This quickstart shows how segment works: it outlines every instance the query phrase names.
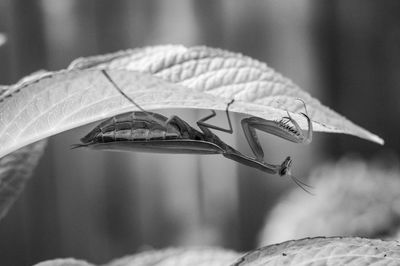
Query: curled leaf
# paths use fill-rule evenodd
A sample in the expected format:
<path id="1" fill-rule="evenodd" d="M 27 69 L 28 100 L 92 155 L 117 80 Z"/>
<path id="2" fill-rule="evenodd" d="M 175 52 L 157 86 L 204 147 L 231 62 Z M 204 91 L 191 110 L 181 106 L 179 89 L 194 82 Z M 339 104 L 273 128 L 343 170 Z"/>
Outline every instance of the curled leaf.
<path id="1" fill-rule="evenodd" d="M 130 50 L 104 55 L 78 59 L 71 63 L 69 69 L 100 68 L 130 70 L 147 72 L 170 82 L 220 97 L 253 104 L 261 107 L 266 106 L 290 111 L 296 113 L 303 111 L 301 103 L 296 102 L 296 98 L 302 98 L 306 103 L 311 119 L 321 125 L 314 127 L 316 131 L 351 134 L 383 145 L 383 140 L 377 136 L 356 125 L 341 115 L 321 104 L 318 100 L 313 98 L 306 92 L 302 90 L 290 80 L 275 71 L 264 63 L 246 56 L 224 50 L 201 46 L 187 48 L 180 45 L 164 45 Z M 267 120 L 272 117 L 262 116 Z M 304 129 L 307 124 L 300 124 Z"/>
<path id="2" fill-rule="evenodd" d="M 37 80 L 33 80 L 18 87 L 0 101 L 0 157 L 5 155 L 19 148 L 57 133 L 109 117 L 126 111 L 135 110 L 136 107 L 119 94 L 98 69 L 63 71 L 47 75 Z M 203 93 L 161 80 L 146 73 L 120 70 L 109 70 L 108 73 L 123 90 L 139 104 L 146 109 L 175 108 L 196 108 L 224 110 L 227 103 L 226 99 Z M 245 103 L 239 102 L 232 106 L 231 111 L 250 112 L 257 114 L 269 112 L 271 116 L 280 117 L 284 115 L 284 111 L 277 111 L 273 108 L 253 108 Z"/>
<path id="3" fill-rule="evenodd" d="M 322 105 L 308 94 L 264 64 L 248 57 L 218 49 L 203 47 L 186 48 L 182 46 L 158 46 L 77 60 L 65 71 L 36 74 L 33 78 L 28 78 L 12 87 L 0 104 L 0 157 L 30 143 L 72 128 L 99 120 L 116 114 L 135 109 L 129 102 L 117 93 L 98 69 L 106 69 L 118 85 L 133 99 L 145 109 L 176 108 L 195 108 L 223 110 L 231 99 L 236 100 L 229 110 L 270 120 L 282 119 L 288 109 L 302 128 L 307 128 L 307 121 L 297 113 L 303 112 L 303 106 L 295 99 L 300 98 L 305 100 L 315 131 L 348 133 L 383 144 L 380 138 L 355 125 L 348 120 Z"/>
<path id="4" fill-rule="evenodd" d="M 361 265 L 400 265 L 400 247 L 397 241 L 386 241 L 361 238 L 341 238 L 337 237 L 327 238 L 318 237 L 316 238 L 309 238 L 289 241 L 278 244 L 265 247 L 249 252 L 232 265 L 234 266 L 271 265 L 350 265 L 354 266 Z"/>
<path id="5" fill-rule="evenodd" d="M 47 73 L 38 79 L 31 79 L 17 87 L 0 102 L 0 157 L 5 155 L 19 148 L 39 140 L 64 131 L 118 114 L 137 109 L 118 92 L 105 77 L 101 70 L 94 69 L 60 71 L 52 74 Z M 195 108 L 221 110 L 225 110 L 229 99 L 198 91 L 162 80 L 146 73 L 123 70 L 108 70 L 107 72 L 122 89 L 143 108 L 150 110 L 165 108 Z M 231 105 L 230 111 L 244 113 L 254 116 L 265 117 L 272 120 L 279 119 L 286 115 L 286 110 L 272 107 L 254 104 L 243 101 L 236 101 Z M 305 118 L 298 114 L 291 115 L 301 124 L 306 124 Z M 325 130 L 323 125 L 315 123 L 314 130 Z"/>

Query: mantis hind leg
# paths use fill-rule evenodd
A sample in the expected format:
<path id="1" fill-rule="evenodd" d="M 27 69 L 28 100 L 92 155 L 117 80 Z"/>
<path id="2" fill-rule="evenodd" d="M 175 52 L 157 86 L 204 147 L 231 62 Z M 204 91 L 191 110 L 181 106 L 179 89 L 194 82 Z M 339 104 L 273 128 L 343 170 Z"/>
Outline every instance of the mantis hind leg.
<path id="1" fill-rule="evenodd" d="M 220 131 L 232 134 L 233 132 L 232 126 L 229 113 L 229 107 L 234 101 L 235 100 L 231 100 L 227 105 L 225 112 L 226 112 L 229 128 L 227 129 L 214 125 L 207 123 L 204 122 L 216 116 L 216 112 L 213 110 L 210 111 L 213 112 L 209 115 L 201 119 L 197 122 L 197 124 L 201 130 L 205 133 L 209 133 L 209 129 L 219 130 Z"/>

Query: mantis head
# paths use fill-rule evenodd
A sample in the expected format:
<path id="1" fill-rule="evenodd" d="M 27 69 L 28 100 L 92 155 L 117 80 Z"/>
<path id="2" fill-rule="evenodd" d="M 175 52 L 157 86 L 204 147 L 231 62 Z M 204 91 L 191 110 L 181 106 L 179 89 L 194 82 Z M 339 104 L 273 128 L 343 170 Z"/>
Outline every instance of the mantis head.
<path id="1" fill-rule="evenodd" d="M 291 175 L 291 168 L 292 160 L 290 156 L 289 155 L 281 165 L 281 170 L 280 168 L 279 175 L 282 176 Z"/>
<path id="2" fill-rule="evenodd" d="M 297 185 L 306 192 L 312 195 L 315 195 L 306 188 L 312 188 L 310 189 L 314 188 L 303 182 L 291 174 L 291 170 L 292 160 L 290 156 L 288 156 L 281 165 L 281 167 L 279 171 L 279 175 L 282 176 L 287 176 L 291 178 L 296 184 Z"/>

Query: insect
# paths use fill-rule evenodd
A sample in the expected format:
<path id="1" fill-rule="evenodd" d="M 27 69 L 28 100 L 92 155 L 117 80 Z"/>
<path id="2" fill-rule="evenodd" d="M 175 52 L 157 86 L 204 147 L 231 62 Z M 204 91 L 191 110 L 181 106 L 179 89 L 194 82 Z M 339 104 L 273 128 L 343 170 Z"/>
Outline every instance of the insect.
<path id="1" fill-rule="evenodd" d="M 194 128 L 182 119 L 175 115 L 168 118 L 160 114 L 146 111 L 122 91 L 106 71 L 102 70 L 105 77 L 123 96 L 137 107 L 140 111 L 129 112 L 117 115 L 102 122 L 81 139 L 81 144 L 74 145 L 73 148 L 84 147 L 101 150 L 118 150 L 183 154 L 220 154 L 229 159 L 271 174 L 290 177 L 295 183 L 305 191 L 311 193 L 304 187 L 310 187 L 291 174 L 292 159 L 289 155 L 281 164 L 269 164 L 264 161 L 264 154 L 258 139 L 255 129 L 270 133 L 296 143 L 309 143 L 312 138 L 312 123 L 308 116 L 304 101 L 305 113 L 301 114 L 306 117 L 308 124 L 308 132 L 302 131 L 299 125 L 289 114 L 278 121 L 271 121 L 256 117 L 245 118 L 241 122 L 246 138 L 254 154 L 255 158 L 243 154 L 221 140 L 211 129 L 233 134 L 233 130 L 229 113 L 229 107 L 235 100 L 229 102 L 225 110 L 229 128 L 224 128 L 206 123 L 206 121 L 216 116 L 216 112 L 211 109 L 211 114 L 199 120 L 197 124 L 201 131 Z"/>

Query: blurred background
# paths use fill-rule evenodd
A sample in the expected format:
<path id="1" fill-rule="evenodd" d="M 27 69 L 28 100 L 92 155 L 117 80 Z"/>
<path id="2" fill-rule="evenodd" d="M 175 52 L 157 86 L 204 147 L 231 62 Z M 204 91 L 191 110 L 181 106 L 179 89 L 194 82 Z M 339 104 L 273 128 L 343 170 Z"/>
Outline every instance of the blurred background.
<path id="1" fill-rule="evenodd" d="M 218 0 L 110 0 L 42 0 L 38 1 L 0 0 L 0 32 L 7 35 L 7 43 L 0 48 L 0 84 L 11 84 L 29 73 L 40 69 L 55 70 L 64 68 L 77 57 L 114 52 L 120 50 L 160 44 L 206 45 L 242 53 L 264 62 L 293 81 L 325 104 L 357 124 L 384 138 L 386 142 L 385 147 L 350 136 L 317 133 L 312 144 L 307 146 L 289 144 L 275 137 L 260 133 L 267 161 L 277 163 L 290 154 L 294 159 L 293 174 L 306 180 L 313 169 L 324 163 L 337 160 L 346 154 L 353 153 L 366 160 L 381 155 L 395 161 L 400 150 L 398 117 L 400 109 L 398 102 L 400 91 L 400 2 L 395 0 L 376 1 L 356 0 L 323 1 L 313 0 L 250 0 L 246 1 Z M 29 265 L 43 260 L 61 257 L 75 257 L 97 263 L 103 263 L 113 258 L 151 248 L 194 245 L 213 245 L 244 251 L 255 247 L 266 216 L 283 195 L 291 188 L 296 189 L 290 180 L 269 175 L 225 159 L 221 156 L 163 155 L 69 150 L 71 146 L 96 125 L 91 125 L 52 137 L 44 155 L 23 193 L 9 213 L 0 223 L 0 265 Z M 240 129 L 240 115 L 234 115 L 235 135 L 218 134 L 231 145 L 248 154 L 250 150 Z M 191 123 L 208 114 L 207 110 L 197 111 L 165 110 L 164 115 L 177 114 Z M 221 115 L 212 122 L 224 125 L 225 117 Z"/>

